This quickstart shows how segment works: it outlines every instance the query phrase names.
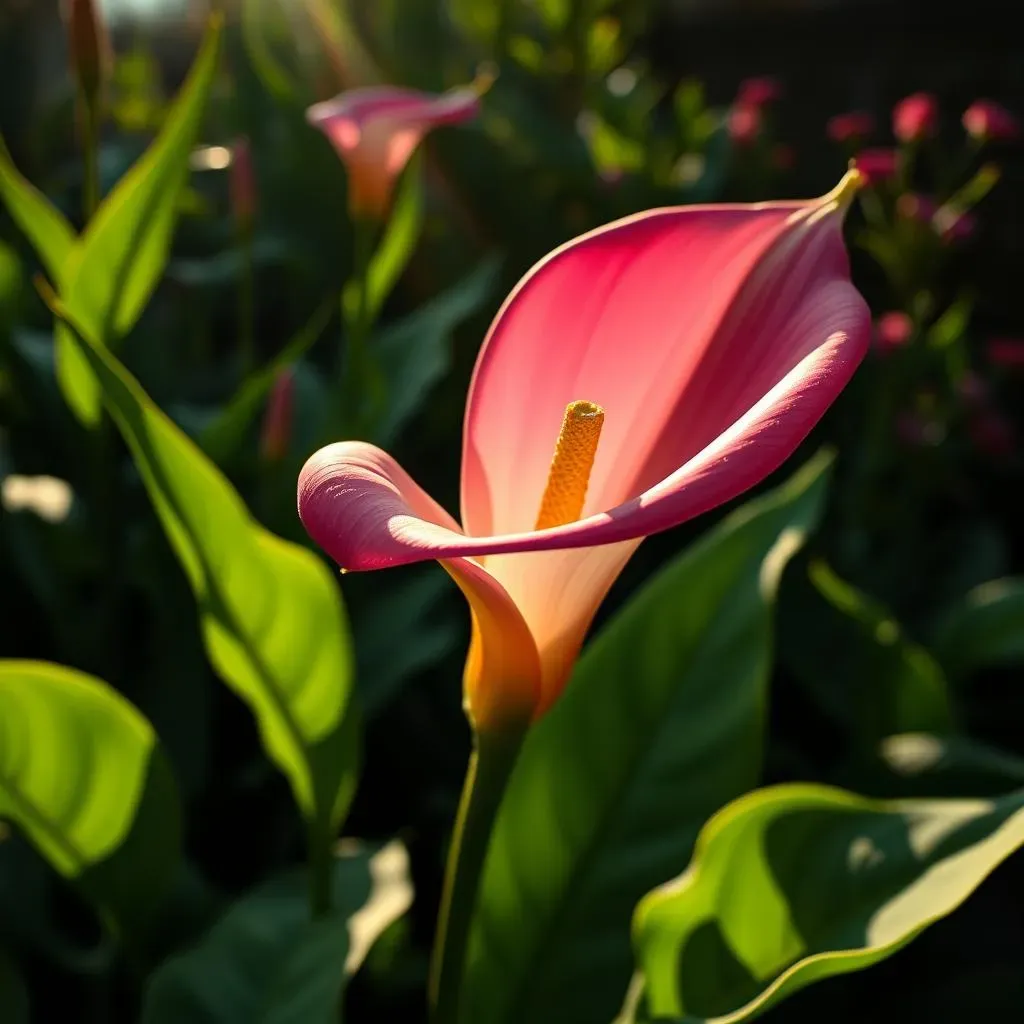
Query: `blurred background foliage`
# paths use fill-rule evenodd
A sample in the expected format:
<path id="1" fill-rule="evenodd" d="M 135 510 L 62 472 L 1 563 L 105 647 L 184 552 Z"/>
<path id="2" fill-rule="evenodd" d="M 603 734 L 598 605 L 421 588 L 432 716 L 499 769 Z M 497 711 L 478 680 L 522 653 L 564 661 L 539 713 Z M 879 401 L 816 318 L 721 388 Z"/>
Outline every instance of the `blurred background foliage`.
<path id="1" fill-rule="evenodd" d="M 877 340 L 858 376 L 807 447 L 833 441 L 840 453 L 823 526 L 786 572 L 780 591 L 767 780 L 818 779 L 879 796 L 995 795 L 1023 781 L 1024 538 L 1020 508 L 1024 333 L 1019 278 L 1024 259 L 1024 159 L 1012 131 L 972 137 L 960 117 L 980 97 L 1024 114 L 1024 61 L 1004 3 L 637 0 L 232 0 L 108 0 L 114 59 L 101 128 L 100 190 L 106 193 L 151 141 L 188 69 L 212 5 L 228 13 L 225 46 L 164 277 L 120 354 L 157 403 L 217 461 L 262 524 L 282 537 L 308 544 L 294 511 L 295 478 L 307 455 L 338 433 L 334 371 L 341 330 L 337 298 L 352 269 L 344 171 L 328 142 L 305 123 L 304 108 L 345 88 L 384 82 L 437 91 L 494 75 L 477 122 L 433 134 L 407 172 L 396 206 L 400 277 L 384 303 L 378 349 L 388 403 L 373 433 L 446 508 L 457 509 L 459 432 L 467 381 L 481 340 L 504 295 L 532 262 L 572 236 L 622 215 L 664 204 L 799 197 L 827 192 L 858 151 L 875 170 L 848 223 L 855 278 L 877 317 Z M 52 318 L 31 284 L 40 263 L 8 215 L 0 211 L 0 573 L 3 656 L 55 660 L 106 679 L 151 720 L 176 773 L 184 808 L 185 866 L 151 939 L 156 956 L 195 942 L 229 902 L 301 861 L 304 834 L 284 780 L 269 766 L 248 711 L 216 681 L 204 655 L 191 592 L 168 547 L 126 450 L 105 462 L 64 405 L 55 380 Z M 398 836 L 407 850 L 415 901 L 364 960 L 346 994 L 347 1020 L 419 1020 L 446 843 L 469 747 L 458 687 L 468 628 L 462 602 L 444 574 L 431 565 L 345 578 L 366 731 L 363 776 L 345 832 L 375 842 Z M 1024 1000 L 1024 869 L 1019 858 L 998 871 L 969 905 L 873 973 L 825 983 L 770 1011 L 771 1021 L 1015 1018 Z M 0 1008 L 29 993 L 34 1020 L 135 1021 L 146 967 L 116 956 L 88 907 L 15 835 L 0 831 Z M 16 166 L 80 227 L 83 193 L 74 89 L 56 0 L 4 0 L 0 5 L 0 130 Z M 598 625 L 660 564 L 710 525 L 708 517 L 645 543 L 617 583 Z M 921 138 L 893 138 L 893 106 L 922 89 L 934 103 Z M 236 164 L 243 139 L 255 173 L 252 210 L 242 213 Z M 834 118 L 856 111 L 855 130 Z"/>

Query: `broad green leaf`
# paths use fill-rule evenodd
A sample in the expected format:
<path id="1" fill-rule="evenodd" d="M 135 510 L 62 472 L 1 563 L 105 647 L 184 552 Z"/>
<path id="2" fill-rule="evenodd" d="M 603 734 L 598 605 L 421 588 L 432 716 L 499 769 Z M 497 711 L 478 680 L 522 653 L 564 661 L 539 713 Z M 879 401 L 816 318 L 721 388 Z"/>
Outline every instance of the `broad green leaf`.
<path id="1" fill-rule="evenodd" d="M 494 258 L 485 260 L 461 281 L 403 319 L 381 331 L 371 342 L 371 347 L 386 382 L 388 401 L 380 423 L 373 430 L 375 443 L 385 447 L 395 439 L 409 419 L 420 409 L 430 390 L 447 372 L 451 359 L 451 334 L 459 324 L 480 308 L 492 291 L 497 279 L 498 261 Z"/>
<path id="2" fill-rule="evenodd" d="M 340 824 L 353 793 L 357 768 L 356 719 L 352 700 L 352 657 L 340 588 L 323 562 L 306 549 L 278 538 L 255 522 L 243 502 L 220 471 L 150 399 L 114 356 L 76 325 L 68 334 L 100 384 L 106 405 L 126 441 L 162 525 L 195 593 L 207 653 L 218 674 L 253 708 L 268 755 L 288 777 L 299 807 L 323 838 Z M 57 315 L 68 314 L 53 300 Z"/>
<path id="3" fill-rule="evenodd" d="M 960 677 L 982 667 L 1024 662 L 1024 578 L 1008 577 L 990 581 L 975 587 L 941 617 L 934 633 L 934 646 L 939 661 L 952 676 Z"/>
<path id="4" fill-rule="evenodd" d="M 223 463 L 235 452 L 253 420 L 262 408 L 263 402 L 279 374 L 293 365 L 311 348 L 326 327 L 334 310 L 337 298 L 333 295 L 318 308 L 310 319 L 271 362 L 251 375 L 217 416 L 201 433 L 199 442 L 204 451 L 216 462 Z"/>
<path id="5" fill-rule="evenodd" d="M 70 253 L 63 274 L 56 279 L 63 303 L 76 321 L 103 345 L 113 348 L 135 323 L 162 275 L 168 256 L 180 197 L 188 179 L 189 157 L 212 89 L 220 47 L 220 19 L 212 22 L 188 78 L 172 108 L 157 139 L 105 199 Z M 64 324 L 57 324 L 57 375 L 67 401 L 81 421 L 90 426 L 98 422 L 101 406 L 100 390 Z"/>
<path id="6" fill-rule="evenodd" d="M 338 1019 L 337 1008 L 345 978 L 345 966 L 349 948 L 349 919 L 370 896 L 369 856 L 363 852 L 335 859 L 334 886 L 339 903 L 327 918 L 310 921 L 305 879 L 299 874 L 273 880 L 234 904 L 196 947 L 166 962 L 153 976 L 145 993 L 141 1024 L 334 1024 Z"/>
<path id="7" fill-rule="evenodd" d="M 28 992 L 15 962 L 4 950 L 0 948 L 0 1006 L 3 1010 L 5 1024 L 29 1024 L 29 1001 Z"/>
<path id="8" fill-rule="evenodd" d="M 32 245 L 48 274 L 61 286 L 76 240 L 75 232 L 62 213 L 40 192 L 17 171 L 3 142 L 0 137 L 0 194 L 12 218 Z"/>
<path id="9" fill-rule="evenodd" d="M 975 305 L 975 296 L 969 291 L 960 295 L 935 321 L 927 330 L 928 344 L 939 349 L 947 349 L 961 341 L 966 333 Z"/>
<path id="10" fill-rule="evenodd" d="M 812 561 L 806 574 L 811 586 L 796 579 L 784 604 L 780 633 L 784 658 L 804 685 L 819 698 L 822 707 L 850 732 L 862 751 L 873 751 L 885 736 L 906 732 L 950 733 L 954 721 L 948 683 L 937 661 L 926 649 L 907 638 L 899 624 L 888 611 L 836 575 L 823 560 Z"/>
<path id="11" fill-rule="evenodd" d="M 772 659 L 772 608 L 781 571 L 818 520 L 826 494 L 829 458 L 819 455 L 778 490 L 738 510 L 649 582 L 598 635 L 585 651 L 563 696 L 529 732 L 497 818 L 471 935 L 460 1020 L 466 1024 L 585 1024 L 613 1019 L 632 970 L 628 928 L 637 900 L 686 864 L 700 826 L 713 811 L 757 784 L 761 768 L 767 688 Z"/>
<path id="12" fill-rule="evenodd" d="M 78 886 L 115 927 L 131 932 L 143 924 L 172 877 L 181 848 L 177 789 L 151 726 L 133 706 L 102 681 L 68 668 L 43 662 L 4 660 L 0 662 L 0 818 L 13 822 L 58 872 Z"/>
<path id="13" fill-rule="evenodd" d="M 413 254 L 423 228 L 424 198 L 420 170 L 421 161 L 415 156 L 404 174 L 384 235 L 372 257 L 368 268 L 367 295 L 367 322 L 371 325 L 376 322 L 383 306 Z M 349 319 L 353 319 L 357 309 L 358 298 L 355 283 L 350 281 L 344 289 L 343 300 Z"/>
<path id="14" fill-rule="evenodd" d="M 751 793 L 718 812 L 703 829 L 691 865 L 683 875 L 648 894 L 637 908 L 633 928 L 638 966 L 623 1019 L 728 1023 L 750 1020 L 775 1003 L 814 981 L 868 967 L 897 951 L 927 927 L 956 909 L 1002 861 L 1024 844 L 1024 790 L 993 800 L 938 800 L 874 801 L 822 785 L 788 784 Z"/>

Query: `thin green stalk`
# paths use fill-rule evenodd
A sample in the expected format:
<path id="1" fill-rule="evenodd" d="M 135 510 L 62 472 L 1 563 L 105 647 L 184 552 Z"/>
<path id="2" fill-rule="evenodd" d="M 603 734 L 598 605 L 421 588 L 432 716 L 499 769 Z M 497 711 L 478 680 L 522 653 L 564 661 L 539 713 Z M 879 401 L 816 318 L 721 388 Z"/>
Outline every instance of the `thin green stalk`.
<path id="1" fill-rule="evenodd" d="M 99 112 L 96 105 L 83 98 L 80 104 L 83 157 L 83 212 L 85 224 L 90 221 L 98 208 L 100 198 L 99 175 Z"/>
<path id="2" fill-rule="evenodd" d="M 362 218 L 353 217 L 353 266 L 352 275 L 342 297 L 342 316 L 346 327 L 344 351 L 342 361 L 344 406 L 346 422 L 350 429 L 357 432 L 361 430 L 368 405 L 366 391 L 371 387 L 372 369 L 369 350 L 369 336 L 372 325 L 369 297 L 369 273 L 375 237 L 375 224 Z"/>
<path id="3" fill-rule="evenodd" d="M 310 821 L 308 827 L 308 858 L 309 888 L 308 892 L 310 913 L 314 920 L 327 916 L 333 908 L 332 877 L 333 855 L 333 839 L 330 829 L 317 817 Z"/>
<path id="4" fill-rule="evenodd" d="M 516 728 L 496 735 L 480 735 L 475 738 L 450 849 L 430 979 L 430 992 L 433 1024 L 457 1024 L 460 991 L 473 911 L 493 827 L 503 794 L 522 745 L 525 729 Z"/>

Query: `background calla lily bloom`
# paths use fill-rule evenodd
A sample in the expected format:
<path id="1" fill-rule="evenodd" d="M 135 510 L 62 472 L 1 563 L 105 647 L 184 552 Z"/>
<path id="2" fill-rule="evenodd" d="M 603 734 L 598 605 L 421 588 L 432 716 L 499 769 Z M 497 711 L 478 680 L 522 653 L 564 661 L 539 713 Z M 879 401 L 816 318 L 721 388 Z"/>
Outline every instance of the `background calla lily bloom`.
<path id="1" fill-rule="evenodd" d="M 843 214 L 859 181 L 853 170 L 831 194 L 812 201 L 658 209 L 627 218 L 571 241 L 535 266 L 504 302 L 479 355 L 466 409 L 461 487 L 462 527 L 432 500 L 386 452 L 362 442 L 335 443 L 314 454 L 300 472 L 298 511 L 308 532 L 344 569 L 365 570 L 435 558 L 441 560 L 471 602 L 474 629 L 465 682 L 468 711 L 479 729 L 543 712 L 560 693 L 599 602 L 641 540 L 721 504 L 761 481 L 790 455 L 846 384 L 870 343 L 869 309 L 851 283 L 841 232 Z M 540 515 L 553 490 L 581 487 L 586 497 L 568 522 Z M 572 446 L 586 447 L 591 402 L 604 409 L 603 433 L 583 468 Z M 568 458 L 551 460 L 568 404 L 583 406 L 582 430 L 563 432 Z"/>
<path id="2" fill-rule="evenodd" d="M 349 202 L 354 213 L 377 218 L 384 217 L 396 180 L 425 134 L 435 127 L 463 122 L 476 116 L 480 107 L 480 90 L 472 85 L 436 95 L 403 88 L 382 86 L 349 90 L 330 100 L 312 105 L 307 112 L 307 120 L 325 133 L 346 165 L 349 175 Z"/>

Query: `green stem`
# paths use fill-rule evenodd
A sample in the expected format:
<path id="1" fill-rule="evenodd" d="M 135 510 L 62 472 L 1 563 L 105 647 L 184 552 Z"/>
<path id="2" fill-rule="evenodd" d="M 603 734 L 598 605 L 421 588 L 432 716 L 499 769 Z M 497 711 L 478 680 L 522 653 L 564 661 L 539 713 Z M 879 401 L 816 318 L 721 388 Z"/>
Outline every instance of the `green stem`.
<path id="1" fill-rule="evenodd" d="M 480 735 L 475 738 L 449 853 L 437 935 L 433 955 L 430 990 L 434 1024 L 457 1024 L 461 983 L 473 911 L 493 827 L 506 785 L 516 762 L 526 730 L 515 728 L 495 735 Z"/>
<path id="2" fill-rule="evenodd" d="M 333 838 L 330 829 L 317 817 L 309 822 L 308 835 L 309 906 L 311 917 L 315 920 L 325 917 L 331 912 L 333 904 L 332 883 L 333 851 Z"/>
<path id="3" fill-rule="evenodd" d="M 80 105 L 83 154 L 83 211 L 85 224 L 91 220 L 99 206 L 99 112 L 96 104 L 83 98 Z"/>
<path id="4" fill-rule="evenodd" d="M 372 386 L 373 369 L 368 348 L 372 319 L 369 301 L 369 272 L 375 237 L 375 225 L 360 217 L 353 217 L 353 271 L 348 285 L 343 294 L 342 312 L 346 330 L 346 347 L 342 361 L 344 407 L 347 427 L 355 433 L 361 433 L 367 409 L 367 392 Z"/>
<path id="5" fill-rule="evenodd" d="M 240 249 L 242 264 L 238 295 L 239 347 L 243 377 L 247 376 L 256 364 L 255 343 L 255 295 L 253 250 L 251 225 L 239 224 L 238 241 Z"/>

